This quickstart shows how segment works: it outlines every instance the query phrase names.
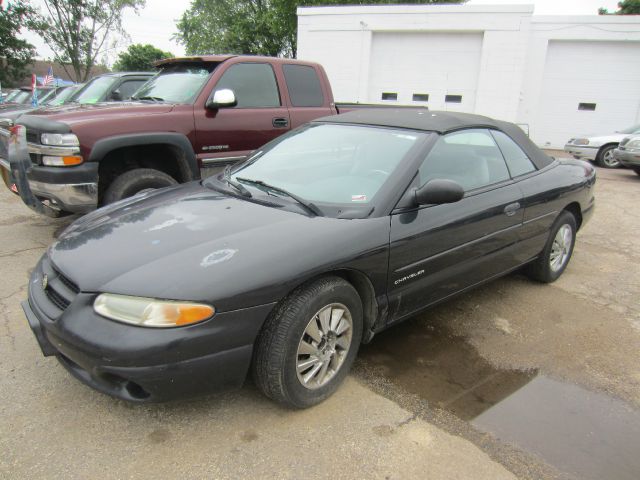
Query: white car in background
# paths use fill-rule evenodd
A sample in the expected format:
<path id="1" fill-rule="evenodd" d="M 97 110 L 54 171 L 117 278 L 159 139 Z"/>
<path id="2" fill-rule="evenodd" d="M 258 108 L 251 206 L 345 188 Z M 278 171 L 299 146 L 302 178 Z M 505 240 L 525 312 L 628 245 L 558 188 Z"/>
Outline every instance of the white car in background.
<path id="1" fill-rule="evenodd" d="M 617 168 L 622 165 L 614 156 L 614 150 L 623 139 L 633 134 L 640 134 L 640 124 L 622 130 L 608 135 L 602 135 L 584 136 L 572 138 L 568 141 L 564 148 L 565 151 L 578 159 L 593 161 L 598 165 L 605 168 Z"/>

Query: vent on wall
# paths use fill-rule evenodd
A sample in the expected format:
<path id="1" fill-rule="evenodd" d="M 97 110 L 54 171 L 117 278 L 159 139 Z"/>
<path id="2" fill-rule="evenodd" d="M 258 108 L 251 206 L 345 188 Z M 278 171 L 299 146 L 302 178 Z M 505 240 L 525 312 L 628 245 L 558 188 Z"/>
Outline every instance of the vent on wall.
<path id="1" fill-rule="evenodd" d="M 384 100 L 397 100 L 398 95 L 397 93 L 387 92 L 383 92 L 381 96 L 381 99 Z"/>
<path id="2" fill-rule="evenodd" d="M 578 110 L 591 111 L 595 111 L 596 109 L 596 103 L 579 103 Z"/>
<path id="3" fill-rule="evenodd" d="M 445 98 L 445 102 L 448 103 L 461 103 L 462 101 L 462 95 L 446 95 Z"/>
<path id="4" fill-rule="evenodd" d="M 414 101 L 427 102 L 429 99 L 429 94 L 415 93 L 414 93 L 412 97 L 413 102 Z"/>

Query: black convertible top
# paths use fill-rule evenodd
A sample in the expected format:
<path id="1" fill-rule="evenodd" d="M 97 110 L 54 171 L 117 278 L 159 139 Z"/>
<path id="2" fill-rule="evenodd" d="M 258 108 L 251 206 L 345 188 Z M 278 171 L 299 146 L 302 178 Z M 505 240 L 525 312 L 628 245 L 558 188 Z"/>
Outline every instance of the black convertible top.
<path id="1" fill-rule="evenodd" d="M 342 114 L 319 118 L 315 122 L 371 125 L 402 128 L 435 132 L 443 134 L 458 130 L 472 128 L 487 128 L 501 130 L 519 144 L 538 169 L 543 168 L 553 162 L 552 158 L 548 156 L 531 141 L 521 128 L 514 124 L 475 114 L 439 111 L 434 111 L 423 109 L 383 108 L 363 108 Z"/>

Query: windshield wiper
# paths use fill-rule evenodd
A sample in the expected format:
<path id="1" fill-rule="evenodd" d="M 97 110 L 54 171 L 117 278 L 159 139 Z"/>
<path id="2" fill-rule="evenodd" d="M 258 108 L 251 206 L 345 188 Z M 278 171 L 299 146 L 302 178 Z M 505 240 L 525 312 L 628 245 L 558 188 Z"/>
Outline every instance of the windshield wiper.
<path id="1" fill-rule="evenodd" d="M 264 182 L 260 180 L 256 180 L 238 177 L 236 177 L 236 181 L 261 186 L 267 190 L 287 196 L 294 200 L 304 207 L 308 211 L 312 213 L 317 216 L 323 216 L 321 210 L 313 203 L 303 199 L 295 194 L 292 193 L 279 187 L 273 186 Z"/>
<path id="2" fill-rule="evenodd" d="M 227 165 L 224 169 L 223 178 L 226 182 L 229 185 L 235 189 L 243 196 L 249 198 L 253 197 L 252 196 L 249 190 L 248 190 L 241 184 L 231 179 L 230 174 L 231 166 Z"/>

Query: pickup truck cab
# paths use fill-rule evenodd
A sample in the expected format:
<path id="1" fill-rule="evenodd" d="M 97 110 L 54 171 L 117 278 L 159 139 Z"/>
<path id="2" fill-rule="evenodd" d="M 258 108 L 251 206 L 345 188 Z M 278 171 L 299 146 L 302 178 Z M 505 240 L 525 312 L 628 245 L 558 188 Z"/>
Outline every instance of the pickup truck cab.
<path id="1" fill-rule="evenodd" d="M 69 105 L 40 110 L 21 116 L 17 122 L 25 127 L 31 164 L 22 174 L 7 162 L 8 131 L 0 120 L 0 163 L 7 186 L 17 193 L 16 176 L 23 175 L 37 200 L 62 213 L 69 212 L 83 213 L 150 188 L 158 188 L 201 178 L 203 169 L 215 171 L 246 158 L 249 153 L 278 136 L 314 119 L 338 113 L 327 76 L 321 65 L 297 60 L 252 56 L 214 55 L 168 59 L 157 63 L 159 72 L 139 89 L 128 102 Z"/>

